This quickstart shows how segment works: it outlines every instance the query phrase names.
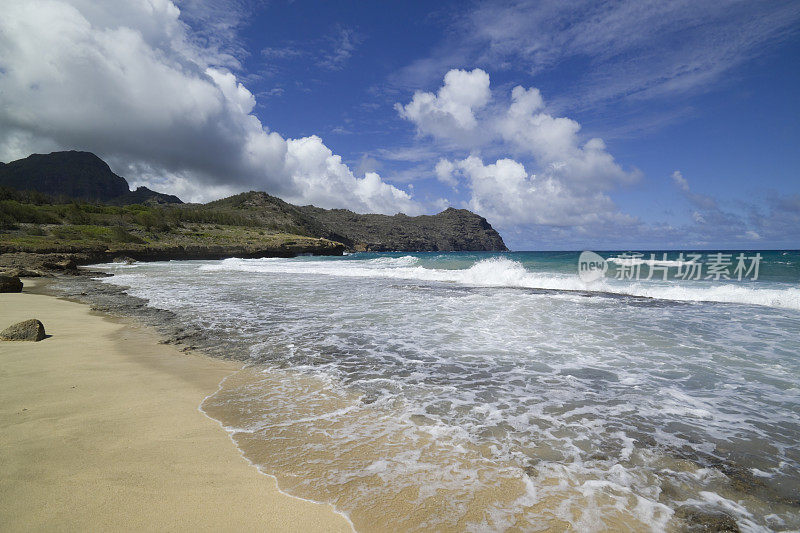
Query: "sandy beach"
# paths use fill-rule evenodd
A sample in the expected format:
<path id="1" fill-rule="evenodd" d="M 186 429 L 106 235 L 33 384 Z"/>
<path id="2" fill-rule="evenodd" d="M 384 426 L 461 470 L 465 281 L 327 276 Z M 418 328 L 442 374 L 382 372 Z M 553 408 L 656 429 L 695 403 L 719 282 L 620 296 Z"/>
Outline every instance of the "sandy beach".
<path id="1" fill-rule="evenodd" d="M 154 331 L 99 316 L 84 305 L 30 292 L 36 283 L 26 279 L 23 294 L 0 294 L 0 329 L 27 318 L 40 318 L 49 337 L 40 342 L 1 342 L 0 349 L 0 522 L 4 531 L 57 530 L 182 530 L 351 531 L 350 523 L 330 506 L 305 501 L 280 493 L 273 478 L 260 473 L 242 457 L 221 426 L 198 410 L 198 404 L 240 365 L 160 345 Z"/>

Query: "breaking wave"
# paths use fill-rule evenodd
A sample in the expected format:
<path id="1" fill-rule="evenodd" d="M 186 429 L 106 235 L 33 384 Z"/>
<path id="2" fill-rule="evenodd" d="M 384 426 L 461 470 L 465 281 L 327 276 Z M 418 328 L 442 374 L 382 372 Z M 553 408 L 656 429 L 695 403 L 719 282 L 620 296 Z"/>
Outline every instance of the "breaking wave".
<path id="1" fill-rule="evenodd" d="M 600 295 L 619 295 L 685 302 L 713 302 L 764 306 L 800 310 L 800 289 L 783 284 L 765 284 L 761 286 L 746 282 L 658 281 L 644 281 L 628 282 L 606 279 L 586 284 L 575 274 L 530 271 L 520 262 L 502 257 L 496 257 L 480 260 L 468 268 L 456 270 L 419 266 L 420 258 L 412 256 L 402 256 L 360 260 L 313 261 L 292 259 L 227 259 L 218 263 L 199 267 L 206 271 L 231 271 L 259 273 L 280 273 L 306 275 L 322 275 L 346 277 L 389 278 L 459 284 L 467 286 L 535 289 L 553 291 L 575 291 Z"/>

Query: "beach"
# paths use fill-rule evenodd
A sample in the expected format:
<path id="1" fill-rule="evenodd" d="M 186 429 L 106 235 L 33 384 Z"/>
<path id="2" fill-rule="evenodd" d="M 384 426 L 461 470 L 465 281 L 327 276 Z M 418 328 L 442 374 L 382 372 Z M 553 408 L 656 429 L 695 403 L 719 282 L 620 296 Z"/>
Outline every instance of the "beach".
<path id="1" fill-rule="evenodd" d="M 800 344 L 800 292 L 795 286 L 797 252 L 764 252 L 763 278 L 756 282 L 651 281 L 634 284 L 608 277 L 589 286 L 575 277 L 576 252 L 360 253 L 346 256 L 116 263 L 89 266 L 94 276 L 59 276 L 40 289 L 26 280 L 26 293 L 0 295 L 1 324 L 36 317 L 52 336 L 39 343 L 0 343 L 1 450 L 0 519 L 12 529 L 269 529 L 387 531 L 675 531 L 698 530 L 753 531 L 792 530 L 798 528 L 798 398 L 796 358 Z"/>
<path id="2" fill-rule="evenodd" d="M 23 293 L 0 295 L 0 323 L 2 327 L 33 317 L 42 321 L 49 337 L 40 342 L 0 342 L 0 521 L 5 531 L 42 530 L 186 530 L 351 531 L 349 521 L 330 507 L 280 493 L 273 477 L 262 474 L 243 457 L 221 426 L 197 408 L 206 396 L 215 393 L 221 380 L 241 368 L 241 363 L 219 360 L 158 343 L 156 331 L 93 313 L 88 306 L 36 293 L 36 280 L 26 280 Z"/>
<path id="3" fill-rule="evenodd" d="M 359 253 L 346 256 L 119 263 L 89 267 L 112 276 L 95 279 L 63 278 L 63 294 L 86 300 L 115 315 L 132 314 L 169 339 L 220 357 L 237 357 L 252 364 L 228 379 L 200 407 L 227 428 L 241 452 L 265 473 L 276 476 L 283 492 L 330 504 L 348 516 L 358 531 L 385 531 L 622 530 L 680 531 L 703 527 L 755 531 L 797 529 L 798 429 L 795 355 L 800 344 L 800 292 L 796 287 L 798 256 L 795 252 L 765 252 L 758 282 L 657 280 L 630 283 L 610 275 L 590 286 L 575 276 L 578 252 L 453 253 Z M 621 252 L 608 256 L 615 269 Z"/>

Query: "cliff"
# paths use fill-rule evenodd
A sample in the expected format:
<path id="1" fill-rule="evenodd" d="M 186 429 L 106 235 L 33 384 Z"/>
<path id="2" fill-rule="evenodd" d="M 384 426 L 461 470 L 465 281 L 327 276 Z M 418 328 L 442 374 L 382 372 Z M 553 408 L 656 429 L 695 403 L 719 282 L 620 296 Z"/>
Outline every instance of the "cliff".
<path id="1" fill-rule="evenodd" d="M 330 231 L 326 237 L 341 241 L 356 251 L 503 251 L 507 250 L 502 238 L 483 217 L 464 209 L 449 208 L 435 215 L 424 215 L 411 217 L 401 214 L 391 216 L 375 214 L 359 214 L 343 209 L 327 210 L 305 205 L 300 209 L 305 215 Z"/>
<path id="2" fill-rule="evenodd" d="M 176 196 L 159 193 L 142 186 L 135 191 L 130 191 L 129 185 L 125 178 L 115 174 L 104 161 L 92 153 L 77 151 L 65 151 L 46 154 L 33 154 L 28 157 L 5 164 L 0 164 L 0 186 L 22 191 L 34 191 L 50 196 L 89 201 L 96 201 L 119 205 L 153 203 L 183 203 Z"/>
<path id="3" fill-rule="evenodd" d="M 251 191 L 205 204 L 208 207 L 236 210 L 285 229 L 293 228 L 295 231 L 344 243 L 352 251 L 503 251 L 507 250 L 502 238 L 484 218 L 467 210 L 450 208 L 435 215 L 424 215 L 412 217 L 401 214 L 394 215 L 360 214 L 344 209 L 323 209 L 311 205 L 299 207 L 262 192 Z"/>

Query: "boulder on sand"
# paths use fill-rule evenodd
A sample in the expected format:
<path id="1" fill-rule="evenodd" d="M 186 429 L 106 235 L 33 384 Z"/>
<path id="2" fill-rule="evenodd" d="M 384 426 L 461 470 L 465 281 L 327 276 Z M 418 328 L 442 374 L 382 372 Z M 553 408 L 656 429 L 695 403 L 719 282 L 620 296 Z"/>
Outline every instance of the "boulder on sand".
<path id="1" fill-rule="evenodd" d="M 39 341 L 45 338 L 45 330 L 43 325 L 38 319 L 30 319 L 12 325 L 0 332 L 0 340 L 11 341 Z"/>
<path id="2" fill-rule="evenodd" d="M 18 276 L 10 276 L 0 275 L 0 293 L 22 292 L 23 284 Z"/>

